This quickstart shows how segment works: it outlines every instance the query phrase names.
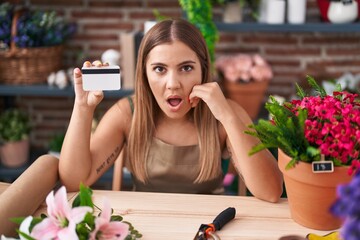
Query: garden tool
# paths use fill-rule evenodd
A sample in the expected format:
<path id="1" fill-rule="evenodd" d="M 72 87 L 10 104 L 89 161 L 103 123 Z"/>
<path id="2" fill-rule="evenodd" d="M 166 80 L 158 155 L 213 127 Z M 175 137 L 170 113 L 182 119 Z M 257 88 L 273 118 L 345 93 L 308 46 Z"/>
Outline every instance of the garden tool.
<path id="1" fill-rule="evenodd" d="M 231 207 L 229 207 L 223 211 L 214 219 L 212 223 L 208 224 L 201 224 L 199 229 L 194 238 L 194 240 L 208 240 L 206 239 L 220 240 L 220 238 L 215 232 L 219 230 L 227 223 L 231 220 L 234 219 L 236 212 L 235 208 Z"/>

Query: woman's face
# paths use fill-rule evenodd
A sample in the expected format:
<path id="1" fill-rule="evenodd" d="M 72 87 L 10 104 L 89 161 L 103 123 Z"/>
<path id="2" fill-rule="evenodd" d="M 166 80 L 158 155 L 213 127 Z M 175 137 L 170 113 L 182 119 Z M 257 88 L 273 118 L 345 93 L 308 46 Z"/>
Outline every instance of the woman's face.
<path id="1" fill-rule="evenodd" d="M 188 113 L 191 108 L 191 104 L 189 102 L 189 95 L 191 92 L 194 85 L 201 84 L 201 79 L 202 75 L 200 62 L 195 52 L 186 45 L 178 40 L 173 42 L 156 46 L 150 52 L 146 64 L 146 72 L 149 84 L 151 89 L 158 104 L 166 116 L 174 119 L 178 119 L 184 117 Z"/>

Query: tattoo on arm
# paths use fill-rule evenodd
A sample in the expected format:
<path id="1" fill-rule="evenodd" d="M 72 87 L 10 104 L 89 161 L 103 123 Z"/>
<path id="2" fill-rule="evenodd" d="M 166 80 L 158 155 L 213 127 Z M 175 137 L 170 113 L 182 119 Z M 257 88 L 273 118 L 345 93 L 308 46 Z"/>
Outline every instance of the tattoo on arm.
<path id="1" fill-rule="evenodd" d="M 120 146 L 117 146 L 115 149 L 110 155 L 96 170 L 96 171 L 98 175 L 106 165 L 106 164 L 108 165 L 115 161 L 116 158 L 120 152 Z"/>

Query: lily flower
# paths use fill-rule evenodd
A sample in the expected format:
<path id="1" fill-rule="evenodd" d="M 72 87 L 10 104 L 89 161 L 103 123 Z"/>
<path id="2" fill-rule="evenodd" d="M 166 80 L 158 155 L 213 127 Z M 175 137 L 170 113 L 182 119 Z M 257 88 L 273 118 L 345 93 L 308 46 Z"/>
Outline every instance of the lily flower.
<path id="1" fill-rule="evenodd" d="M 111 209 L 110 204 L 107 198 L 104 198 L 103 202 L 104 204 L 102 211 L 99 216 L 95 221 L 95 230 L 91 233 L 90 238 L 92 240 L 108 240 L 112 239 L 123 240 L 126 238 L 129 233 L 129 226 L 128 224 L 116 221 L 111 221 Z"/>
<path id="2" fill-rule="evenodd" d="M 56 193 L 55 195 L 53 191 L 46 198 L 48 217 L 34 227 L 32 231 L 31 236 L 37 239 L 52 239 L 56 238 L 60 239 L 78 239 L 76 232 L 76 224 L 80 223 L 88 212 L 92 212 L 94 210 L 90 207 L 83 207 L 71 208 L 68 203 L 66 195 L 66 190 L 63 185 Z"/>

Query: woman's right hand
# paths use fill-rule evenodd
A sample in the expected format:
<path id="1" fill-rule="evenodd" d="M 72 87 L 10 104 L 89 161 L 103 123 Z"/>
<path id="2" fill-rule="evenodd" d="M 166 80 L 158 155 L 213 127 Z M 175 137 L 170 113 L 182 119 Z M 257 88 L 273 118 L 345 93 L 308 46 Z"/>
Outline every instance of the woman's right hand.
<path id="1" fill-rule="evenodd" d="M 75 67 L 74 72 L 74 82 L 75 100 L 75 104 L 78 104 L 79 106 L 95 108 L 102 100 L 104 96 L 104 95 L 102 91 L 83 91 L 82 73 L 80 69 Z M 84 62 L 83 66 L 86 67 L 100 67 L 108 65 L 106 64 L 102 64 L 102 62 L 98 60 L 97 60 L 92 63 L 88 61 Z"/>

